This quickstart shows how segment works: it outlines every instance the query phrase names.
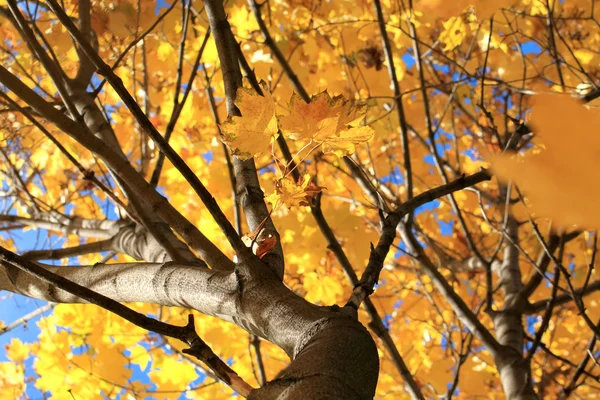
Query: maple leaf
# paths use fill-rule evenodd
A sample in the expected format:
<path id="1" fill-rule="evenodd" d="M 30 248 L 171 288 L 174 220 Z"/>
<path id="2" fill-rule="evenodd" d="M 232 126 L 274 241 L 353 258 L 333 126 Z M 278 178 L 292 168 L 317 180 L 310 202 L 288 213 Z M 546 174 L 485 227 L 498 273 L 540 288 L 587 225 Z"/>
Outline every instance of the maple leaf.
<path id="1" fill-rule="evenodd" d="M 255 253 L 258 257 L 262 259 L 268 252 L 274 248 L 277 242 L 277 238 L 274 236 L 270 235 L 261 242 L 258 246 Z"/>
<path id="2" fill-rule="evenodd" d="M 224 122 L 220 125 L 223 140 L 231 149 L 234 155 L 242 159 L 248 159 L 265 151 L 268 147 L 278 137 L 278 127 L 277 118 L 275 114 L 275 103 L 270 94 L 265 83 L 261 82 L 265 96 L 261 96 L 252 89 L 242 88 L 238 88 L 235 104 L 241 112 L 241 116 L 231 116 Z"/>
<path id="3" fill-rule="evenodd" d="M 367 126 L 357 126 L 365 119 L 366 106 L 354 106 L 342 96 L 332 97 L 325 91 L 312 97 L 310 104 L 306 104 L 297 94 L 293 94 L 289 104 L 290 112 L 288 116 L 280 117 L 281 130 L 284 135 L 293 140 L 309 140 L 322 145 L 323 153 L 334 153 L 338 155 L 348 155 L 354 153 L 356 144 L 363 143 L 372 138 L 374 133 L 373 129 Z"/>
<path id="4" fill-rule="evenodd" d="M 534 210 L 545 216 L 552 218 L 555 223 L 562 225 L 576 224 L 585 227 L 595 228 L 600 227 L 600 213 L 597 206 L 597 200 L 600 195 L 600 187 L 596 184 L 600 161 L 598 154 L 600 139 L 596 133 L 600 128 L 600 113 L 595 109 L 588 109 L 570 96 L 562 95 L 541 95 L 536 97 L 531 120 L 531 124 L 546 149 L 537 154 L 524 157 L 520 156 L 497 156 L 492 158 L 492 166 L 500 177 L 506 180 L 512 179 L 524 190 Z"/>
<path id="5" fill-rule="evenodd" d="M 296 183 L 287 177 L 275 181 L 275 192 L 268 196 L 267 195 L 266 201 L 272 204 L 274 210 L 275 209 L 282 205 L 288 208 L 295 206 L 311 206 L 313 197 L 323 189 L 311 183 L 310 175 L 306 174 Z"/>
<path id="6" fill-rule="evenodd" d="M 6 345 L 6 353 L 8 358 L 12 361 L 16 363 L 24 361 L 29 355 L 29 345 L 25 344 L 20 340 L 16 338 L 13 338 L 10 343 L 11 344 Z"/>
<path id="7" fill-rule="evenodd" d="M 251 247 L 253 252 L 257 256 L 262 259 L 268 252 L 274 248 L 277 243 L 277 238 L 271 234 L 266 237 L 259 238 L 255 237 L 262 232 L 262 226 L 261 230 L 248 234 L 242 236 L 242 240 L 246 246 Z"/>
<path id="8" fill-rule="evenodd" d="M 0 362 L 0 387 L 2 387 L 4 393 L 11 393 L 14 398 L 20 398 L 20 394 L 24 391 L 25 385 L 24 373 L 22 365 L 9 362 Z"/>

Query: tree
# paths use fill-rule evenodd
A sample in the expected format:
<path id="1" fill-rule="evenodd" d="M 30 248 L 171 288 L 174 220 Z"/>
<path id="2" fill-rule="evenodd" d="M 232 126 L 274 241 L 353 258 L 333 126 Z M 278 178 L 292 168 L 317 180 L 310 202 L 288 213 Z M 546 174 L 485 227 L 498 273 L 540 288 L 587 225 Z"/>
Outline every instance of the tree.
<path id="1" fill-rule="evenodd" d="M 14 339 L 7 347 L 8 362 L 0 362 L 0 382 L 8 398 L 28 397 L 34 389 L 57 398 L 155 397 L 226 398 L 235 393 L 252 399 L 485 398 L 531 399 L 597 395 L 600 372 L 597 340 L 600 336 L 599 277 L 594 268 L 597 248 L 597 148 L 598 14 L 593 2 L 567 1 L 340 1 L 172 1 L 0 1 L 0 111 L 3 196 L 0 289 L 51 302 L 1 329 L 2 334 L 52 308 L 52 313 L 39 321 L 40 335 L 34 344 Z M 37 245 L 18 239 L 28 229 L 38 233 Z"/>

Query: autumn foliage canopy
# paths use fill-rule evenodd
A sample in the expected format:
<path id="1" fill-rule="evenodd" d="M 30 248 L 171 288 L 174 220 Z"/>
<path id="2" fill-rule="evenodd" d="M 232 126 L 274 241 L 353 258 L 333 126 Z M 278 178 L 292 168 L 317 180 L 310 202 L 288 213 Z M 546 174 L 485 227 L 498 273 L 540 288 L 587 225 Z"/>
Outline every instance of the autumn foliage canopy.
<path id="1" fill-rule="evenodd" d="M 594 1 L 572 0 L 363 0 L 205 0 L 0 0 L 0 340 L 6 351 L 0 359 L 0 399 L 225 399 L 229 398 L 484 399 L 600 398 L 600 272 L 595 268 L 600 195 L 600 11 Z"/>

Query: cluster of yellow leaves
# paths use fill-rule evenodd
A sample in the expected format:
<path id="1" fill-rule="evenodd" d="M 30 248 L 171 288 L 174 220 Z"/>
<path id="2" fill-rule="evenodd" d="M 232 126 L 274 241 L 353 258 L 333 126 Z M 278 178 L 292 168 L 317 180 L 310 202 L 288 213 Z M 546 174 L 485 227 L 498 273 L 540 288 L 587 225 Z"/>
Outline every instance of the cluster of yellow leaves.
<path id="1" fill-rule="evenodd" d="M 331 97 L 326 91 L 312 97 L 310 103 L 306 104 L 297 94 L 293 94 L 288 107 L 289 114 L 285 116 L 275 116 L 275 104 L 265 85 L 262 86 L 266 96 L 261 96 L 251 89 L 239 88 L 235 103 L 242 115 L 241 117 L 229 117 L 221 126 L 224 140 L 237 156 L 247 159 L 266 151 L 277 137 L 280 129 L 284 136 L 294 141 L 305 140 L 309 144 L 321 145 L 323 153 L 333 153 L 339 156 L 352 154 L 355 150 L 355 145 L 368 141 L 373 135 L 372 127 L 358 125 L 364 120 L 366 113 L 366 106 L 355 106 L 341 96 Z"/>
<path id="2" fill-rule="evenodd" d="M 467 35 L 467 27 L 463 20 L 462 16 L 455 16 L 442 23 L 444 28 L 438 39 L 445 44 L 444 51 L 450 51 L 462 44 Z"/>
<path id="3" fill-rule="evenodd" d="M 361 125 L 366 113 L 366 106 L 355 106 L 341 96 L 331 97 L 326 91 L 312 97 L 308 105 L 297 94 L 293 94 L 288 107 L 289 115 L 276 115 L 276 104 L 263 81 L 262 88 L 265 95 L 261 96 L 251 89 L 239 88 L 235 103 L 242 115 L 230 117 L 221 125 L 223 140 L 232 150 L 233 154 L 243 159 L 251 158 L 267 151 L 280 133 L 290 140 L 302 143 L 305 148 L 310 148 L 309 152 L 320 146 L 323 153 L 331 153 L 341 156 L 354 153 L 356 144 L 367 142 L 375 134 L 371 127 Z M 275 180 L 275 191 L 265 199 L 276 209 L 282 205 L 288 208 L 295 206 L 309 206 L 313 196 L 322 189 L 310 183 L 310 177 L 307 173 L 298 183 L 286 176 Z"/>
<path id="4" fill-rule="evenodd" d="M 332 97 L 325 91 L 311 98 L 311 102 L 307 104 L 297 94 L 293 94 L 288 106 L 289 114 L 276 116 L 276 104 L 263 81 L 262 87 L 265 95 L 261 96 L 251 89 L 239 88 L 235 103 L 242 115 L 230 117 L 220 126 L 224 142 L 232 149 L 232 153 L 243 159 L 254 157 L 266 151 L 280 133 L 290 140 L 301 142 L 305 148 L 310 148 L 309 152 L 320 146 L 323 153 L 330 153 L 342 156 L 354 153 L 357 144 L 366 142 L 374 136 L 373 128 L 361 124 L 366 114 L 366 106 L 355 106 L 341 96 Z M 308 173 L 299 182 L 295 182 L 286 175 L 275 181 L 275 191 L 265 199 L 276 209 L 283 204 L 287 208 L 295 206 L 310 206 L 312 197 L 322 189 L 311 184 Z"/>
<path id="5" fill-rule="evenodd" d="M 12 338 L 10 343 L 5 346 L 5 355 L 11 362 L 0 362 L 0 399 L 11 399 L 20 398 L 24 393 L 26 387 L 24 362 L 30 355 L 30 348 L 35 346 L 27 344 L 16 338 Z"/>
<path id="6" fill-rule="evenodd" d="M 508 7 L 515 3 L 515 0 L 498 0 L 494 1 L 484 0 L 457 0 L 453 1 L 437 0 L 421 0 L 416 2 L 415 9 L 425 15 L 446 19 L 450 17 L 455 16 L 470 8 L 473 8 L 479 20 L 486 20 L 493 16 L 496 11 L 501 8 Z M 535 2 L 544 3 L 541 0 L 526 0 L 523 2 Z"/>

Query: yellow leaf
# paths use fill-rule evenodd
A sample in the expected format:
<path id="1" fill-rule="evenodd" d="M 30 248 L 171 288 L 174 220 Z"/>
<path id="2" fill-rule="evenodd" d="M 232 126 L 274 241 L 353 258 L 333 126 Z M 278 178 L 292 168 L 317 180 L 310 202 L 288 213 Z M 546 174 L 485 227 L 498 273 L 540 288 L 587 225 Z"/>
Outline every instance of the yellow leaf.
<path id="1" fill-rule="evenodd" d="M 477 42 L 483 52 L 488 51 L 488 49 L 499 49 L 506 53 L 508 52 L 508 46 L 496 32 L 491 33 L 484 30 L 482 38 Z"/>
<path id="2" fill-rule="evenodd" d="M 297 184 L 288 177 L 280 179 L 275 182 L 275 192 L 268 196 L 267 195 L 266 201 L 272 204 L 273 208 L 275 209 L 282 205 L 288 208 L 295 206 L 309 206 L 311 202 L 311 198 L 322 189 L 314 185 L 310 185 L 310 176 L 306 173 Z"/>
<path id="3" fill-rule="evenodd" d="M 149 350 L 138 344 L 128 349 L 130 352 L 130 362 L 138 365 L 141 370 L 145 370 L 148 364 L 152 359 Z"/>
<path id="4" fill-rule="evenodd" d="M 118 385 L 125 385 L 130 378 L 132 373 L 131 369 L 126 368 L 128 361 L 122 352 L 123 346 L 117 344 L 117 345 L 109 347 L 105 347 L 98 349 L 94 360 L 94 372 L 103 379 Z"/>
<path id="5" fill-rule="evenodd" d="M 531 6 L 530 14 L 533 15 L 547 15 L 546 1 L 542 0 L 523 0 L 523 4 L 527 6 Z"/>
<path id="6" fill-rule="evenodd" d="M 16 363 L 24 361 L 25 359 L 29 357 L 29 345 L 22 342 L 17 338 L 13 338 L 7 346 L 7 352 L 6 354 L 9 359 Z"/>
<path id="7" fill-rule="evenodd" d="M 22 365 L 20 365 L 8 362 L 0 362 L 0 387 L 2 390 L 0 393 L 0 398 L 13 399 L 21 398 L 25 388 L 25 378 Z"/>
<path id="8" fill-rule="evenodd" d="M 197 378 L 197 374 L 192 364 L 182 362 L 173 357 L 161 358 L 160 362 L 155 360 L 154 367 L 159 369 L 152 371 L 148 374 L 159 390 L 174 390 L 179 391 L 184 390 L 186 386 L 192 381 Z"/>
<path id="9" fill-rule="evenodd" d="M 432 0 L 420 0 L 416 6 L 417 10 L 426 16 L 435 16 L 443 18 L 447 18 L 457 14 L 464 10 L 468 6 L 468 2 L 462 1 L 433 0 Z"/>
<path id="10" fill-rule="evenodd" d="M 476 1 L 471 1 L 474 7 L 476 15 L 479 21 L 483 21 L 488 19 L 492 17 L 496 11 L 502 8 L 507 8 L 511 6 L 516 0 L 496 0 L 492 1 L 488 0 L 478 0 Z"/>
<path id="11" fill-rule="evenodd" d="M 158 58 L 162 61 L 167 61 L 171 56 L 174 52 L 174 50 L 171 44 L 167 42 L 161 42 L 158 47 L 157 50 L 157 54 Z"/>
<path id="12" fill-rule="evenodd" d="M 239 7 L 232 7 L 229 12 L 229 21 L 232 27 L 235 27 L 236 31 L 236 36 L 244 38 L 249 36 L 253 32 L 259 30 L 258 23 L 257 25 L 256 19 L 248 9 L 247 5 L 242 5 Z"/>
<path id="13" fill-rule="evenodd" d="M 366 106 L 354 106 L 340 95 L 332 98 L 326 91 L 312 97 L 310 104 L 306 104 L 295 92 L 290 101 L 290 115 L 280 118 L 282 134 L 293 140 L 310 140 L 317 144 L 322 144 L 323 152 L 335 153 L 339 155 L 346 155 L 354 153 L 356 144 L 366 142 L 373 136 L 374 132 L 370 127 L 357 125 L 364 119 L 366 112 Z"/>
<path id="14" fill-rule="evenodd" d="M 327 275 L 321 275 L 314 272 L 307 272 L 303 274 L 303 283 L 305 288 L 308 292 L 306 296 L 307 301 L 318 302 L 321 304 L 335 304 L 339 296 L 343 295 L 343 289 L 339 280 Z"/>
<path id="15" fill-rule="evenodd" d="M 438 39 L 446 45 L 443 51 L 450 51 L 454 49 L 460 45 L 466 37 L 467 33 L 467 28 L 461 16 L 456 17 L 452 17 L 443 23 L 444 30 L 443 30 Z"/>
<path id="16" fill-rule="evenodd" d="M 124 8 L 122 9 L 112 11 L 109 15 L 108 28 L 111 33 L 119 37 L 127 37 L 132 34 L 131 23 L 132 20 L 135 21 L 129 13 Z"/>
<path id="17" fill-rule="evenodd" d="M 483 221 L 482 221 L 480 225 L 480 228 L 483 234 L 488 234 L 492 232 L 492 228 L 487 222 Z"/>
<path id="18" fill-rule="evenodd" d="M 586 65 L 590 63 L 593 59 L 595 55 L 595 53 L 589 50 L 585 49 L 579 49 L 574 51 L 574 55 L 581 63 Z"/>
<path id="19" fill-rule="evenodd" d="M 223 136 L 223 140 L 232 150 L 233 154 L 243 159 L 248 159 L 267 150 L 269 145 L 278 137 L 278 125 L 275 113 L 275 103 L 265 84 L 261 82 L 265 96 L 261 96 L 252 89 L 240 88 L 238 90 L 235 102 L 242 115 L 241 117 L 229 117 L 225 122 L 221 124 L 221 131 Z"/>
<path id="20" fill-rule="evenodd" d="M 324 153 L 334 153 L 340 157 L 344 155 L 349 155 L 355 153 L 355 145 L 359 143 L 364 143 L 373 137 L 374 132 L 372 128 L 368 126 L 359 126 L 340 132 L 339 136 L 332 136 L 323 141 L 323 145 L 322 148 Z"/>
<path id="21" fill-rule="evenodd" d="M 600 226 L 600 214 L 597 204 L 597 199 L 600 194 L 600 186 L 596 184 L 600 163 L 598 152 L 600 145 L 600 137 L 596 134 L 600 129 L 600 114 L 596 109 L 589 110 L 576 100 L 567 95 L 541 95 L 536 98 L 531 123 L 546 149 L 538 154 L 530 156 L 497 156 L 492 159 L 493 167 L 502 180 L 513 179 L 524 191 L 531 203 L 533 210 L 552 219 L 556 225 L 567 225 L 576 224 L 582 227 L 596 228 Z"/>
<path id="22" fill-rule="evenodd" d="M 515 3 L 515 0 L 497 0 L 493 1 L 487 0 L 455 0 L 451 1 L 443 0 L 421 0 L 416 4 L 416 9 L 422 12 L 426 17 L 430 18 L 434 17 L 446 19 L 453 16 L 457 16 L 461 12 L 466 11 L 472 6 L 478 19 L 482 21 L 490 18 L 498 9 L 508 7 Z M 537 1 L 535 0 L 524 0 L 527 1 Z"/>

